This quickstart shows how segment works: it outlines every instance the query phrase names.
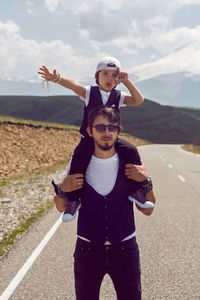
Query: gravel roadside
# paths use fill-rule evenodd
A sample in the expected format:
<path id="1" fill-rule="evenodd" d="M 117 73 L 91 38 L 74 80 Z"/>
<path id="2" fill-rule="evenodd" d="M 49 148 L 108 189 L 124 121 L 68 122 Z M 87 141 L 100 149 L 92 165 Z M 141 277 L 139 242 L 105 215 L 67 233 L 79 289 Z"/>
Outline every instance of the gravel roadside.
<path id="1" fill-rule="evenodd" d="M 0 242 L 6 237 L 8 237 L 15 229 L 20 228 L 20 225 L 28 219 L 35 213 L 42 209 L 45 210 L 52 206 L 54 204 L 53 200 L 54 192 L 51 182 L 52 178 L 58 181 L 62 178 L 63 171 L 55 171 L 57 172 L 47 175 L 42 174 L 29 177 L 22 180 L 17 180 L 10 182 L 5 186 L 1 186 L 1 194 L 5 196 L 0 198 L 0 238 Z M 20 239 L 20 235 L 16 237 Z"/>

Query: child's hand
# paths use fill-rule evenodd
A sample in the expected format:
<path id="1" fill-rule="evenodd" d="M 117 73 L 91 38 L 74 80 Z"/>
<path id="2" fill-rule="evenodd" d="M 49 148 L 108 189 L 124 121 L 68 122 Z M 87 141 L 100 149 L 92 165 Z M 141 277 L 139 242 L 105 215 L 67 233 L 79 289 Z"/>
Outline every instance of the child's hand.
<path id="1" fill-rule="evenodd" d="M 44 66 L 40 67 L 42 68 L 38 68 L 43 72 L 38 72 L 38 74 L 40 74 L 42 78 L 43 78 L 48 81 L 55 81 L 57 78 L 57 74 L 56 70 L 53 70 L 53 73 L 49 72 L 49 70 Z"/>
<path id="2" fill-rule="evenodd" d="M 128 73 L 124 72 L 120 72 L 118 79 L 118 83 L 121 83 L 119 82 L 125 83 L 128 79 Z"/>

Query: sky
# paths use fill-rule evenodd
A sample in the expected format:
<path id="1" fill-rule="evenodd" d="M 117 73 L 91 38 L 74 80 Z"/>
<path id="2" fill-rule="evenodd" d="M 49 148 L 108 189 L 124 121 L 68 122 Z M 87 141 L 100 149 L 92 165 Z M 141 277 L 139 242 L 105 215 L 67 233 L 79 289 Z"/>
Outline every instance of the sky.
<path id="1" fill-rule="evenodd" d="M 182 73 L 187 77 L 200 78 L 200 0 L 83 0 L 4 0 L 0 0 L 0 80 L 6 84 L 35 83 L 41 83 L 41 79 L 37 74 L 38 68 L 43 65 L 47 66 L 50 70 L 56 69 L 62 76 L 71 78 L 85 85 L 93 83 L 96 65 L 102 57 L 110 55 L 118 58 L 122 66 L 122 70 L 127 72 L 136 85 L 141 81 L 153 79 L 159 76 Z M 62 87 L 52 87 L 51 93 L 64 92 Z M 45 93 L 41 89 L 41 94 Z"/>

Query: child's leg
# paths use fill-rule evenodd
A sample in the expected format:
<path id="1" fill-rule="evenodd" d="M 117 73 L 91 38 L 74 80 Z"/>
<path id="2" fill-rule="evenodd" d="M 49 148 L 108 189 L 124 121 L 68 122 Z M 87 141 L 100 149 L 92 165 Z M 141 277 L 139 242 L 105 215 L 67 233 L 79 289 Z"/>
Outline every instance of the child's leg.
<path id="1" fill-rule="evenodd" d="M 86 170 L 92 155 L 94 148 L 94 146 L 93 139 L 89 137 L 85 138 L 82 138 L 80 142 L 77 147 L 76 147 L 71 161 L 71 165 L 69 173 L 70 175 L 78 173 L 85 175 Z M 70 221 L 74 219 L 76 215 L 76 213 L 80 207 L 81 205 L 80 201 L 82 190 L 83 189 L 78 189 L 78 190 L 67 193 L 68 201 L 65 212 L 64 211 L 63 217 L 63 221 Z"/>
<path id="2" fill-rule="evenodd" d="M 94 143 L 92 138 L 88 136 L 89 137 L 83 137 L 80 142 L 75 149 L 73 155 L 70 168 L 70 174 L 82 173 L 83 174 L 85 173 L 90 160 L 92 155 L 94 151 Z"/>
<path id="3" fill-rule="evenodd" d="M 140 165 L 142 164 L 137 149 L 134 145 L 130 143 L 125 140 L 121 139 L 118 138 L 116 144 L 115 143 L 115 148 L 120 157 L 122 157 L 126 164 L 131 163 L 131 164 Z M 140 188 L 141 186 L 138 182 L 134 180 L 130 180 L 131 190 L 135 191 L 136 190 Z"/>
<path id="4" fill-rule="evenodd" d="M 76 148 L 75 148 L 73 156 L 71 162 L 70 170 L 69 173 L 70 175 L 78 173 L 85 175 L 86 170 L 94 150 L 94 143 L 92 138 L 88 137 L 84 138 L 82 138 L 80 142 Z M 68 200 L 73 201 L 78 201 L 80 197 L 82 189 L 78 189 L 78 190 L 68 193 Z"/>
<path id="5" fill-rule="evenodd" d="M 137 150 L 135 146 L 126 141 L 122 139 L 118 139 L 115 145 L 116 150 L 119 155 L 123 158 L 126 164 L 129 163 L 137 165 L 141 165 L 142 164 Z M 150 208 L 154 207 L 153 203 L 149 202 L 147 198 L 143 197 L 138 197 L 136 191 L 140 190 L 142 187 L 141 183 L 130 179 L 130 193 L 129 200 L 133 201 L 141 207 Z"/>

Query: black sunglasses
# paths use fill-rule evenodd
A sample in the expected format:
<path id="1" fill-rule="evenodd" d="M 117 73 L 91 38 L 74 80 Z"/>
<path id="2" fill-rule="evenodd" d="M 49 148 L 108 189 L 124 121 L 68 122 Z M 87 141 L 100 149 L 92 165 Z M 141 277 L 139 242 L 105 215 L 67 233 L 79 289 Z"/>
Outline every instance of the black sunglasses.
<path id="1" fill-rule="evenodd" d="M 92 126 L 95 127 L 96 131 L 100 133 L 107 131 L 106 130 L 107 127 L 108 129 L 108 131 L 111 132 L 116 132 L 121 128 L 117 125 L 112 125 L 114 124 L 106 125 L 102 124 L 99 124 Z"/>

